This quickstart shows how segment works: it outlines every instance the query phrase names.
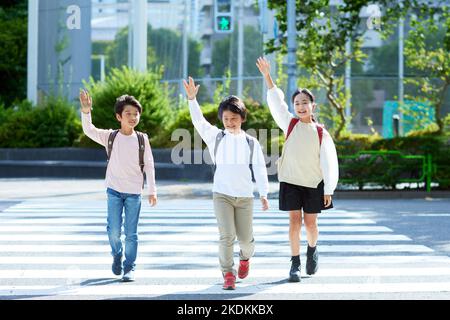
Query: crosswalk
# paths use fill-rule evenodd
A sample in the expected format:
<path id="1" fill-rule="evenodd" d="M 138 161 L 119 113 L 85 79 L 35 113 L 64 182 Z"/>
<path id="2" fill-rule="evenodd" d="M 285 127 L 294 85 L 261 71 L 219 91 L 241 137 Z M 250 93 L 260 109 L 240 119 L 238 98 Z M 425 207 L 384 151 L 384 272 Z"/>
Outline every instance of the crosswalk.
<path id="1" fill-rule="evenodd" d="M 288 283 L 286 279 L 290 264 L 287 215 L 274 209 L 264 213 L 255 206 L 254 229 L 256 252 L 251 261 L 251 270 L 248 279 L 238 280 L 236 291 L 224 291 L 218 263 L 217 250 L 218 231 L 210 200 L 193 200 L 162 204 L 155 208 L 143 206 L 139 227 L 139 244 L 136 275 L 138 281 L 123 284 L 110 270 L 112 260 L 106 230 L 106 209 L 103 201 L 69 202 L 50 202 L 33 200 L 17 204 L 0 212 L 0 299 L 52 299 L 144 298 L 176 299 L 180 296 L 197 298 L 218 297 L 233 297 L 246 299 L 351 298 L 368 298 L 397 297 L 418 298 L 429 297 L 450 298 L 450 257 L 437 254 L 433 249 L 416 243 L 405 235 L 395 233 L 392 229 L 378 224 L 363 211 L 356 212 L 334 209 L 322 214 L 319 219 L 319 235 L 320 270 L 315 276 L 303 276 L 302 283 Z M 302 245 L 305 249 L 306 235 L 302 229 Z M 306 259 L 303 251 L 301 258 L 303 269 Z"/>

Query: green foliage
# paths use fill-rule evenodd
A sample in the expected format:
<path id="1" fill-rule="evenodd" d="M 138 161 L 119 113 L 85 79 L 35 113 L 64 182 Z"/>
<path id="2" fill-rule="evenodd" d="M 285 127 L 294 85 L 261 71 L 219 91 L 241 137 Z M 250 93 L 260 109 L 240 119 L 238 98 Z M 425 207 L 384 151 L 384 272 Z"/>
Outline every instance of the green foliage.
<path id="1" fill-rule="evenodd" d="M 374 2 L 369 0 L 347 1 L 332 7 L 327 0 L 307 0 L 296 6 L 296 16 L 302 18 L 296 19 L 297 39 L 297 65 L 307 73 L 326 93 L 329 105 L 334 108 L 339 116 L 333 123 L 333 135 L 338 138 L 349 122 L 345 115 L 345 103 L 351 96 L 346 94 L 343 85 L 343 75 L 342 70 L 348 60 L 362 62 L 367 56 L 362 50 L 364 34 L 367 29 L 361 26 L 361 20 L 359 16 L 362 8 Z M 386 13 L 382 15 L 383 23 L 380 32 L 387 34 L 392 31 L 395 21 L 413 8 L 427 9 L 426 5 L 415 0 L 406 0 L 401 2 L 381 0 L 377 2 Z M 266 53 L 278 51 L 282 53 L 287 53 L 287 2 L 282 0 L 271 0 L 268 7 L 276 10 L 276 18 L 279 23 L 279 33 L 283 35 L 281 39 L 271 39 L 266 44 Z M 350 53 L 345 49 L 349 39 L 351 44 Z"/>
<path id="2" fill-rule="evenodd" d="M 440 188 L 448 188 L 450 185 L 450 140 L 448 136 L 447 137 L 433 133 L 427 135 L 404 137 L 399 137 L 391 139 L 382 139 L 379 135 L 349 134 L 343 135 L 340 140 L 335 141 L 337 152 L 340 157 L 340 179 L 351 179 L 361 190 L 366 184 L 375 183 L 384 187 L 393 189 L 400 179 L 419 179 L 422 175 L 422 166 L 423 164 L 421 159 L 405 159 L 396 154 L 390 154 L 373 156 L 365 154 L 364 151 L 398 151 L 405 155 L 431 155 L 434 164 L 433 175 L 433 181 L 439 182 Z M 359 152 L 363 152 L 359 157 L 353 158 L 347 158 L 347 156 L 353 156 Z"/>
<path id="3" fill-rule="evenodd" d="M 379 135 L 357 134 L 351 134 L 347 132 L 342 135 L 340 139 L 334 141 L 338 155 L 351 155 L 355 154 L 360 151 L 365 150 L 371 150 L 373 144 L 377 141 L 383 139 Z"/>
<path id="4" fill-rule="evenodd" d="M 441 116 L 441 112 L 450 86 L 450 15 L 447 7 L 443 7 L 442 12 L 436 20 L 436 16 L 429 16 L 426 20 L 411 19 L 411 26 L 405 46 L 406 63 L 410 67 L 418 70 L 426 76 L 415 79 L 408 80 L 408 83 L 416 87 L 419 93 L 419 97 L 409 96 L 406 97 L 410 99 L 425 102 L 429 101 L 435 110 L 435 116 L 438 127 L 438 131 L 441 133 L 445 127 Z"/>
<path id="5" fill-rule="evenodd" d="M 85 86 L 92 96 L 93 104 L 92 119 L 95 126 L 99 128 L 118 128 L 120 125 L 115 116 L 114 107 L 117 98 L 122 95 L 126 94 L 134 96 L 141 104 L 143 108 L 140 122 L 137 129 L 148 134 L 152 143 L 153 136 L 158 134 L 170 122 L 174 115 L 171 106 L 172 102 L 169 97 L 169 92 L 166 84 L 160 83 L 161 74 L 158 72 L 153 72 L 141 73 L 124 67 L 120 69 L 112 69 L 109 75 L 106 77 L 105 82 L 96 82 L 92 79 Z M 96 143 L 90 142 L 90 139 L 82 138 L 79 146 L 98 146 Z"/>
<path id="6" fill-rule="evenodd" d="M 162 28 L 160 29 L 153 29 L 150 24 L 148 27 L 148 48 L 147 53 L 148 69 L 164 67 L 162 79 L 177 79 L 182 77 L 180 63 L 182 60 L 182 35 L 172 30 Z M 118 32 L 114 41 L 106 48 L 107 62 L 107 70 L 114 68 L 119 68 L 128 64 L 128 26 Z M 193 39 L 188 39 L 188 73 L 195 78 L 201 76 L 202 72 L 200 64 L 200 58 L 201 44 Z"/>
<path id="7" fill-rule="evenodd" d="M 0 102 L 4 103 L 8 106 L 20 101 L 26 97 L 27 54 L 27 0 L 20 0 L 18 1 L 2 1 L 2 5 L 0 8 L 0 66 Z"/>
<path id="8" fill-rule="evenodd" d="M 238 29 L 236 26 L 233 33 L 228 36 L 214 42 L 212 52 L 212 66 L 211 77 L 220 77 L 230 70 L 232 75 L 237 75 L 237 62 Z M 262 36 L 260 32 L 251 26 L 244 26 L 244 33 L 245 44 L 244 49 L 244 61 L 243 76 L 259 76 L 259 72 L 255 65 L 255 62 L 258 57 L 262 55 L 263 47 Z"/>
<path id="9" fill-rule="evenodd" d="M 177 110 L 172 121 L 168 124 L 164 131 L 162 131 L 156 138 L 156 142 L 159 147 L 167 148 L 172 147 L 178 143 L 178 141 L 171 141 L 171 137 L 173 132 L 178 129 L 185 129 L 189 131 L 191 138 L 194 136 L 194 132 L 195 130 L 191 118 L 189 110 L 187 103 L 182 107 Z M 223 128 L 217 116 L 217 111 L 218 107 L 214 104 L 205 104 L 200 107 L 206 120 L 213 125 Z M 191 142 L 193 146 L 193 138 Z"/>
<path id="10" fill-rule="evenodd" d="M 5 148 L 31 148 L 54 147 L 61 147 L 72 146 L 76 139 L 78 138 L 81 131 L 81 124 L 73 105 L 63 98 L 47 97 L 41 104 L 36 107 L 32 107 L 30 103 L 25 101 L 15 108 L 4 108 L 4 106 L 0 106 L 0 147 Z"/>
<path id="11" fill-rule="evenodd" d="M 268 139 L 273 139 L 270 135 L 270 129 L 276 129 L 278 128 L 273 119 L 267 106 L 261 105 L 257 102 L 249 99 L 250 100 L 243 100 L 248 112 L 247 120 L 242 127 L 243 130 L 254 129 L 258 135 L 260 129 L 268 129 Z M 178 142 L 169 141 L 173 132 L 177 129 L 187 129 L 193 138 L 194 130 L 188 106 L 185 105 L 176 111 L 174 118 L 160 134 L 155 139 L 155 143 L 157 143 L 157 147 L 162 147 L 167 148 L 176 145 Z M 204 117 L 211 124 L 223 129 L 223 123 L 218 118 L 218 104 L 207 103 L 200 106 Z M 267 149 L 270 150 L 270 144 Z"/>

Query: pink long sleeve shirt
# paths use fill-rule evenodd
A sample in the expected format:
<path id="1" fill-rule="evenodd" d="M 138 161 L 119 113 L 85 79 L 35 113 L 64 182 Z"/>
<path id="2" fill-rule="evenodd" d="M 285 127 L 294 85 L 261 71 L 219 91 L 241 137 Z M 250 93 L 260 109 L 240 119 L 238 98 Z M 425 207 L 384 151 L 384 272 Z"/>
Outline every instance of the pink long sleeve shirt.
<path id="1" fill-rule="evenodd" d="M 105 183 L 106 187 L 122 193 L 138 194 L 142 194 L 143 176 L 139 164 L 139 146 L 137 136 L 135 132 L 129 136 L 123 134 L 119 132 L 114 141 L 112 153 L 109 162 L 106 173 Z M 82 113 L 82 125 L 84 133 L 92 140 L 102 145 L 107 149 L 108 139 L 113 130 L 98 129 L 92 124 L 91 113 Z M 147 134 L 144 134 L 145 149 L 144 156 L 144 170 L 146 176 L 148 191 L 150 195 L 156 195 L 155 173 L 154 166 L 154 161 Z"/>

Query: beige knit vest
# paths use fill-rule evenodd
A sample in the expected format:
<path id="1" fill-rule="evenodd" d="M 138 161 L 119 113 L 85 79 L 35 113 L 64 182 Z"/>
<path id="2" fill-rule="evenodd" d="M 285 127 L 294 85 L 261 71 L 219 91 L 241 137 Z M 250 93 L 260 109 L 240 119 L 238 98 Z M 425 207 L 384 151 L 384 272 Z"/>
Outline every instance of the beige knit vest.
<path id="1" fill-rule="evenodd" d="M 320 166 L 320 146 L 319 137 L 315 123 L 304 123 L 299 121 L 290 134 L 284 145 L 281 157 L 278 161 L 278 181 L 285 182 L 296 185 L 305 187 L 316 188 L 319 183 L 323 180 L 323 176 Z"/>

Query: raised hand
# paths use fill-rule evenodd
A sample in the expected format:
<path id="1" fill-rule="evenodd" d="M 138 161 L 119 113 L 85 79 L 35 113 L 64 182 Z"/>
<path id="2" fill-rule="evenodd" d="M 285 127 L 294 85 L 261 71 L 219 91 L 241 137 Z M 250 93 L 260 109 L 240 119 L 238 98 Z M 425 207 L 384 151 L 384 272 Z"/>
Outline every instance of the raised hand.
<path id="1" fill-rule="evenodd" d="M 270 65 L 268 61 L 263 57 L 259 57 L 257 60 L 256 65 L 263 76 L 267 76 L 270 75 Z"/>
<path id="2" fill-rule="evenodd" d="M 86 90 L 82 89 L 81 91 L 80 89 L 80 93 L 79 97 L 81 106 L 81 111 L 86 114 L 90 113 L 92 108 L 92 99 L 89 94 Z"/>
<path id="3" fill-rule="evenodd" d="M 183 78 L 183 83 L 188 99 L 191 100 L 195 99 L 196 96 L 198 92 L 200 85 L 198 85 L 196 86 L 193 78 L 191 77 L 189 77 L 189 83 L 184 80 Z"/>

